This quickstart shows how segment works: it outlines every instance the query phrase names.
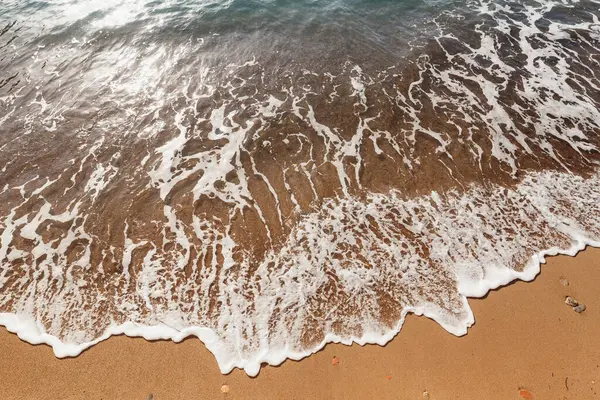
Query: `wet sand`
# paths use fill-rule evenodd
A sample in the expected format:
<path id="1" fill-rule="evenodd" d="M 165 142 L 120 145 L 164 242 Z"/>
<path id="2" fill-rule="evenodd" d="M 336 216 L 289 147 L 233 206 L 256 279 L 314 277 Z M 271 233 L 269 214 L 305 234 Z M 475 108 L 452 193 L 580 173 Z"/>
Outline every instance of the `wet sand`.
<path id="1" fill-rule="evenodd" d="M 491 293 L 485 298 L 469 300 L 477 321 L 467 335 L 460 338 L 450 335 L 434 322 L 423 317 L 409 316 L 401 333 L 385 347 L 328 345 L 324 350 L 300 362 L 288 361 L 278 367 L 264 367 L 257 378 L 251 379 L 242 371 L 237 370 L 226 376 L 221 375 L 213 357 L 197 339 L 189 339 L 179 344 L 168 342 L 148 342 L 140 338 L 113 337 L 73 359 L 56 359 L 49 347 L 28 345 L 4 329 L 0 329 L 0 399 L 227 399 L 521 399 L 520 390 L 525 389 L 537 399 L 594 399 L 600 396 L 600 249 L 588 249 L 573 258 L 564 256 L 549 258 L 537 279 L 531 283 L 518 282 Z M 570 295 L 587 305 L 587 310 L 579 315 L 564 303 L 565 295 Z M 226 395 L 220 392 L 223 384 L 229 385 L 231 391 Z M 339 358 L 339 364 L 332 365 L 333 356 Z"/>

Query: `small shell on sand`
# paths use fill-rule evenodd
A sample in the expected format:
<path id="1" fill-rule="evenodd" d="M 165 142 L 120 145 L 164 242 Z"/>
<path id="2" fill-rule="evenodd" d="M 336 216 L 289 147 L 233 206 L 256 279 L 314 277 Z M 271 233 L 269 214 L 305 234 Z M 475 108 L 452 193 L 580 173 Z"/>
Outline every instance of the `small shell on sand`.
<path id="1" fill-rule="evenodd" d="M 585 304 L 581 304 L 573 308 L 574 311 L 578 313 L 581 313 L 586 310 L 586 306 Z"/>
<path id="2" fill-rule="evenodd" d="M 566 304 L 571 307 L 577 307 L 579 304 L 575 299 L 569 296 L 568 295 L 565 299 L 565 304 Z"/>

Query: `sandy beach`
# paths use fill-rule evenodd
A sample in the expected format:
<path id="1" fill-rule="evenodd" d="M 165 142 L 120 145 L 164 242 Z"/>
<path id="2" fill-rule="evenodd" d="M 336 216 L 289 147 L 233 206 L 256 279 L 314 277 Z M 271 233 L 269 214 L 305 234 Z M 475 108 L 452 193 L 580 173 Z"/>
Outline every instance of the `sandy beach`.
<path id="1" fill-rule="evenodd" d="M 531 394 L 534 399 L 597 399 L 600 386 L 600 291 L 600 249 L 588 249 L 573 258 L 562 256 L 549 258 L 536 280 L 530 283 L 518 282 L 490 293 L 485 299 L 470 299 L 477 322 L 464 337 L 453 337 L 434 322 L 423 317 L 409 316 L 400 334 L 385 347 L 329 345 L 323 350 L 300 362 L 288 361 L 277 367 L 264 367 L 256 378 L 250 378 L 242 371 L 236 370 L 228 375 L 222 376 L 213 357 L 197 339 L 189 339 L 179 344 L 164 341 L 150 342 L 137 338 L 113 337 L 73 359 L 56 359 L 49 347 L 28 345 L 3 329 L 0 333 L 0 399 L 11 399 L 288 399 L 520 399 Z M 579 314 L 563 303 L 567 294 L 586 304 L 587 310 Z M 220 387 L 229 385 L 229 394 L 223 394 Z M 331 363 L 335 356 L 339 364 Z"/>

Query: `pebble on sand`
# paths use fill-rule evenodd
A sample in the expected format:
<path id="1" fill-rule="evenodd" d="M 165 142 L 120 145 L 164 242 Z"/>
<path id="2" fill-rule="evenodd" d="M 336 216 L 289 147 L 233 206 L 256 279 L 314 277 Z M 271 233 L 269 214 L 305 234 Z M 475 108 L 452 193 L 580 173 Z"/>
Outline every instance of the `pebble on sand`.
<path id="1" fill-rule="evenodd" d="M 580 305 L 573 307 L 573 310 L 578 313 L 581 313 L 586 310 L 586 305 L 584 304 L 580 304 Z"/>
<path id="2" fill-rule="evenodd" d="M 534 399 L 534 398 L 533 394 L 529 391 L 524 389 L 522 389 L 518 391 L 521 398 L 526 400 L 530 400 Z"/>
<path id="3" fill-rule="evenodd" d="M 580 304 L 575 299 L 569 296 L 568 295 L 565 299 L 565 304 L 566 304 L 571 307 L 576 307 Z"/>

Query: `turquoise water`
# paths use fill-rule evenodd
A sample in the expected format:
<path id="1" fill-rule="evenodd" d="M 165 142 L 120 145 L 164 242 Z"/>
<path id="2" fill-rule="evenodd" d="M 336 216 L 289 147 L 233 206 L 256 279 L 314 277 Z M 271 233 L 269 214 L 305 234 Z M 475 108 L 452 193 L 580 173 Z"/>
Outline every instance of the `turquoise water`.
<path id="1" fill-rule="evenodd" d="M 51 45 L 75 38 L 100 38 L 142 46 L 154 42 L 177 42 L 220 36 L 206 51 L 230 57 L 271 52 L 281 52 L 280 59 L 308 58 L 312 60 L 328 58 L 333 62 L 354 58 L 368 60 L 371 56 L 391 62 L 396 57 L 404 55 L 414 45 L 435 33 L 434 19 L 443 11 L 466 6 L 447 1 L 276 1 L 251 1 L 241 0 L 223 1 L 151 2 L 137 0 L 133 1 L 59 1 L 43 2 L 35 1 L 3 2 L 0 6 L 0 14 L 6 23 L 16 22 L 21 30 L 17 35 L 18 39 Z"/>

